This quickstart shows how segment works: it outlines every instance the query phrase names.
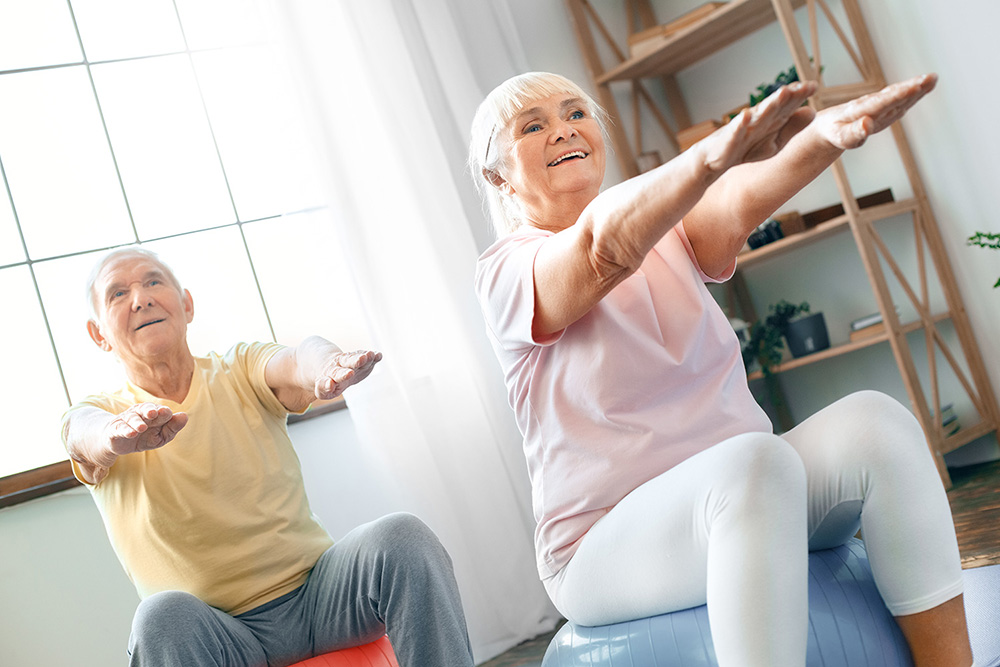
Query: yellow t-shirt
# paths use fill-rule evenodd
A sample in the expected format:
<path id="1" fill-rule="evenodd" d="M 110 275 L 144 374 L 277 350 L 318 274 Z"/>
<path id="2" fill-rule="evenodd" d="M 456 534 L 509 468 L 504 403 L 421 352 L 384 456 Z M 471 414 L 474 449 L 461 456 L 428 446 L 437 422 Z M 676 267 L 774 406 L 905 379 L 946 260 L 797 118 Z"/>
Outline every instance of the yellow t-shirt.
<path id="1" fill-rule="evenodd" d="M 142 599 L 163 590 L 183 590 L 211 605 L 236 616 L 302 586 L 320 555 L 334 543 L 312 513 L 305 492 L 299 461 L 286 431 L 286 411 L 265 382 L 264 366 L 280 345 L 240 343 L 222 357 L 216 354 L 197 359 L 189 393 L 181 404 L 153 396 L 130 383 L 117 392 L 86 397 L 67 412 L 89 405 L 117 414 L 135 404 L 148 401 L 189 413 L 189 422 L 170 443 L 160 449 L 120 456 L 98 486 L 88 485 L 103 518 L 113 548 Z M 84 481 L 75 463 L 76 477 Z"/>

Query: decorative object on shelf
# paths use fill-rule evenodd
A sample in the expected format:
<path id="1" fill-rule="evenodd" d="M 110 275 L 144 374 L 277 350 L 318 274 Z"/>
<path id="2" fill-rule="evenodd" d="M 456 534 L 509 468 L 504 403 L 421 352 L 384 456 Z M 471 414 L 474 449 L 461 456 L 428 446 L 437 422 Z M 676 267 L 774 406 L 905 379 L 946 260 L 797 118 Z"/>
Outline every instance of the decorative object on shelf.
<path id="1" fill-rule="evenodd" d="M 672 21 L 665 24 L 656 26 L 630 35 L 628 39 L 629 53 L 631 58 L 639 58 L 653 51 L 672 35 L 705 19 L 720 8 L 725 6 L 727 2 L 708 2 Z"/>
<path id="2" fill-rule="evenodd" d="M 846 214 L 843 204 L 837 204 L 832 206 L 802 214 L 806 228 L 811 228 L 823 222 Z M 891 189 L 887 189 L 861 197 L 856 200 L 858 205 L 859 209 L 863 209 L 882 204 L 893 202 L 894 200 Z"/>
<path id="3" fill-rule="evenodd" d="M 977 232 L 967 239 L 967 244 L 985 248 L 1000 249 L 1000 233 L 990 232 Z M 1000 277 L 992 287 L 996 288 L 1000 287 Z"/>
<path id="4" fill-rule="evenodd" d="M 784 235 L 781 223 L 776 219 L 770 219 L 758 226 L 748 237 L 747 242 L 751 249 L 755 249 L 785 237 Z"/>
<path id="5" fill-rule="evenodd" d="M 798 358 L 829 348 L 829 338 L 824 316 L 821 311 L 807 316 L 791 320 L 787 324 L 784 334 L 790 351 L 793 357 Z"/>

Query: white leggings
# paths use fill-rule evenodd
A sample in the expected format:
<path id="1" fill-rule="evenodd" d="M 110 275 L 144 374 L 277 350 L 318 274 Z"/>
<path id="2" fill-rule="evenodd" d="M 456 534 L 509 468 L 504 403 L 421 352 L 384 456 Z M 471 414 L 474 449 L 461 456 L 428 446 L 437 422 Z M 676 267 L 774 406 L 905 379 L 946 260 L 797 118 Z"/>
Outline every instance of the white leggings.
<path id="1" fill-rule="evenodd" d="M 840 545 L 861 528 L 876 584 L 890 611 L 898 617 L 936 607 L 962 593 L 960 558 L 948 501 L 920 427 L 910 412 L 890 397 L 866 390 L 841 399 L 780 437 L 760 432 L 736 436 L 696 455 L 635 489 L 590 529 L 566 568 L 543 582 L 556 607 L 568 619 L 581 625 L 604 625 L 707 604 L 719 667 L 794 665 L 806 663 L 808 551 Z"/>

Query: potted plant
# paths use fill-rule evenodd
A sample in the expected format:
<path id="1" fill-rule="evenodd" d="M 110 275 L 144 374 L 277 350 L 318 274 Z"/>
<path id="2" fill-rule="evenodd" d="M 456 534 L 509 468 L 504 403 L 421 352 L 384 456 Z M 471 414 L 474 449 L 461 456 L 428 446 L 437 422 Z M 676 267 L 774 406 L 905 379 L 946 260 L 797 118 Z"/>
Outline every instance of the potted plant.
<path id="1" fill-rule="evenodd" d="M 809 312 L 810 308 L 809 303 L 793 304 L 784 299 L 769 307 L 770 314 L 763 320 L 759 320 L 750 325 L 748 342 L 743 348 L 743 359 L 747 366 L 755 360 L 759 363 L 763 374 L 766 378 L 773 373 L 773 368 L 780 363 L 784 345 L 783 338 L 787 338 L 790 323 L 798 316 Z"/>
<path id="2" fill-rule="evenodd" d="M 784 336 L 788 344 L 789 349 L 793 357 L 798 358 L 829 348 L 829 336 L 822 311 L 802 317 L 792 319 L 785 324 Z"/>
<path id="3" fill-rule="evenodd" d="M 794 423 L 777 378 L 773 371 L 782 359 L 783 337 L 789 323 L 794 317 L 809 312 L 809 303 L 794 304 L 783 300 L 769 307 L 770 314 L 765 318 L 750 325 L 748 340 L 742 347 L 743 360 L 748 369 L 755 360 L 759 364 L 763 375 L 763 382 L 778 425 L 784 431 L 791 429 Z"/>

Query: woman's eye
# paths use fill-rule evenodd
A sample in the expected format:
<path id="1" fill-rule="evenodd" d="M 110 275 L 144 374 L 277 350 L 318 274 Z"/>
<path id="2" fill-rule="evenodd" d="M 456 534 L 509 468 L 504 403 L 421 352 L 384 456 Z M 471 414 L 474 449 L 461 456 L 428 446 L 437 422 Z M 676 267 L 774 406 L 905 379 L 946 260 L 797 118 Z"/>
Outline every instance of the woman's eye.
<path id="1" fill-rule="evenodd" d="M 585 116 L 584 112 L 580 110 L 576 110 L 571 113 L 570 116 L 571 119 L 576 120 L 584 118 Z"/>
<path id="2" fill-rule="evenodd" d="M 535 123 L 527 126 L 523 132 L 528 133 L 539 131 L 543 128 L 540 124 Z"/>
<path id="3" fill-rule="evenodd" d="M 118 298 L 124 295 L 124 291 L 119 290 L 119 291 L 114 292 L 112 295 L 112 299 L 117 298 Z"/>

